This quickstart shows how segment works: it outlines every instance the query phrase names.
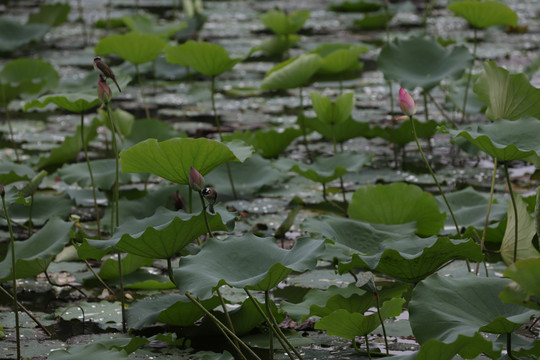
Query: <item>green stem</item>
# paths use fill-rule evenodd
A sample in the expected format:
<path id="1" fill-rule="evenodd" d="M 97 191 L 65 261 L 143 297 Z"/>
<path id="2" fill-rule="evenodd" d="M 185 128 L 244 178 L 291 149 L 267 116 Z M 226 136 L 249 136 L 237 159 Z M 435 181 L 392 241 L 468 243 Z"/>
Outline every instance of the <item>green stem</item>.
<path id="1" fill-rule="evenodd" d="M 16 260 L 14 242 L 14 235 L 5 200 L 5 190 L 3 185 L 1 185 L 1 194 L 3 210 L 6 217 L 7 222 L 10 235 L 11 255 L 11 264 L 13 295 L 13 303 L 15 319 L 16 339 L 17 359 L 21 359 L 20 327 L 19 323 L 18 304 L 17 294 L 16 269 Z"/>
<path id="2" fill-rule="evenodd" d="M 121 254 L 119 250 L 117 253 L 118 263 L 119 281 L 120 285 L 121 297 L 121 304 L 122 326 L 122 330 L 125 334 L 127 331 L 127 324 L 125 308 L 125 294 L 124 287 L 123 274 L 122 263 Z"/>
<path id="3" fill-rule="evenodd" d="M 12 143 L 15 154 L 17 164 L 18 162 L 19 164 L 20 160 L 19 155 L 17 149 L 17 148 L 14 137 L 14 134 L 10 118 L 10 115 L 8 107 L 9 105 L 6 101 L 5 90 L 4 86 L 0 84 L 0 85 L 2 89 L 2 100 L 4 104 L 4 107 L 6 115 L 6 120 L 7 122 L 10 135 L 10 139 Z"/>
<path id="4" fill-rule="evenodd" d="M 144 91 L 140 75 L 139 69 L 137 64 L 135 64 L 136 72 L 137 77 L 140 89 L 143 102 L 143 105 L 145 109 L 146 118 L 149 119 L 150 119 L 150 115 L 148 106 L 146 100 Z"/>
<path id="5" fill-rule="evenodd" d="M 43 272 L 49 284 L 54 287 L 68 287 L 80 293 L 81 294 L 86 298 L 88 298 L 88 295 L 81 289 L 80 289 L 74 285 L 70 284 L 58 284 L 52 281 L 52 280 L 47 272 L 47 268 L 46 270 L 45 268 Z"/>
<path id="6" fill-rule="evenodd" d="M 430 100 L 437 108 L 441 114 L 448 122 L 453 123 L 453 121 L 444 109 L 434 98 L 431 94 L 432 93 L 427 93 L 428 96 Z"/>
<path id="7" fill-rule="evenodd" d="M 515 263 L 517 260 L 518 237 L 518 214 L 514 195 L 510 178 L 508 170 L 507 162 L 504 162 L 504 167 L 505 175 L 507 182 L 507 184 L 513 207 L 515 220 L 514 223 L 515 229 L 514 233 L 515 239 L 513 254 L 513 262 Z"/>
<path id="8" fill-rule="evenodd" d="M 478 29 L 474 28 L 474 35 L 473 56 L 473 60 L 470 71 L 469 71 L 466 84 L 462 109 L 462 114 L 461 123 L 463 123 L 465 119 L 466 115 L 466 109 L 468 98 L 468 93 L 472 77 L 472 74 L 476 59 L 477 45 L 477 30 Z"/>
<path id="9" fill-rule="evenodd" d="M 273 346 L 274 331 L 269 331 L 269 357 L 270 359 L 274 359 L 274 344 Z M 268 313 L 269 312 L 271 311 L 269 304 L 270 299 L 268 291 L 265 291 L 265 305 Z"/>
<path id="10" fill-rule="evenodd" d="M 170 256 L 168 259 L 167 257 L 167 262 L 168 276 L 172 283 L 176 286 L 176 282 L 174 278 L 174 275 L 172 267 L 172 260 Z"/>
<path id="11" fill-rule="evenodd" d="M 308 144 L 307 137 L 307 133 L 305 123 L 303 108 L 303 89 L 301 86 L 299 89 L 299 113 L 298 118 L 299 116 L 301 130 L 302 130 L 304 146 L 305 146 L 308 159 L 308 160 L 311 164 L 313 161 L 310 150 Z"/>
<path id="12" fill-rule="evenodd" d="M 511 337 L 512 333 L 507 333 L 507 354 L 510 359 L 515 360 L 519 360 L 519 359 L 515 357 L 512 353 L 512 342 Z"/>
<path id="13" fill-rule="evenodd" d="M 193 211 L 193 201 L 192 190 L 190 186 L 189 191 L 188 197 L 189 203 L 189 213 L 192 213 Z"/>
<path id="14" fill-rule="evenodd" d="M 274 324 L 269 317 L 263 310 L 259 304 L 247 289 L 244 288 L 244 290 L 261 315 L 265 320 L 269 327 L 270 332 L 275 334 L 283 349 L 287 354 L 291 360 L 295 360 L 284 341 L 280 336 L 274 327 Z"/>
<path id="15" fill-rule="evenodd" d="M 489 221 L 489 217 L 493 200 L 494 190 L 496 177 L 497 167 L 497 158 L 494 158 L 494 165 L 491 183 L 490 193 L 488 202 L 488 206 L 484 223 L 483 231 L 481 241 L 480 240 L 481 249 L 482 253 L 484 253 L 485 247 L 485 240 Z M 479 271 L 480 263 L 477 263 L 476 270 L 476 275 L 478 275 Z"/>
<path id="16" fill-rule="evenodd" d="M 204 200 L 204 199 L 201 192 L 198 192 L 199 194 L 202 205 L 202 210 L 205 222 L 205 224 L 209 235 L 212 239 L 214 237 L 211 229 L 209 223 L 207 216 L 206 207 Z M 201 245 L 199 238 L 197 238 L 198 244 Z"/>
<path id="17" fill-rule="evenodd" d="M 365 337 L 366 349 L 367 354 L 369 359 L 372 359 L 370 351 L 369 342 L 368 336 L 367 335 L 363 336 Z"/>
<path id="18" fill-rule="evenodd" d="M 393 131 L 397 128 L 397 122 L 395 118 L 394 107 L 394 100 L 391 81 L 387 81 L 388 87 L 389 87 L 390 103 L 390 113 Z M 394 164 L 394 168 L 397 169 L 399 161 L 398 160 L 399 147 L 395 140 L 395 130 L 390 133 L 391 137 L 391 141 L 393 145 Z"/>
<path id="19" fill-rule="evenodd" d="M 378 293 L 375 293 L 376 301 L 377 312 L 382 329 L 385 343 L 386 353 L 388 356 L 389 354 L 389 348 L 387 336 L 383 318 L 380 312 L 380 304 L 379 297 Z"/>
<path id="20" fill-rule="evenodd" d="M 239 344 L 243 347 L 257 360 L 261 360 L 261 358 L 246 344 L 233 332 L 225 325 L 218 319 L 208 310 L 196 299 L 188 292 L 184 294 L 201 310 L 213 321 L 224 334 L 228 335 L 227 338 L 230 339 L 229 336 L 237 340 Z M 231 342 L 232 345 L 235 346 L 234 342 Z"/>
<path id="21" fill-rule="evenodd" d="M 83 146 L 83 150 L 85 155 L 86 163 L 88 168 L 92 189 L 93 198 L 94 204 L 94 208 L 96 219 L 98 239 L 101 239 L 101 234 L 100 219 L 99 210 L 97 202 L 97 198 L 96 187 L 92 169 L 89 158 L 88 153 L 87 144 L 85 140 L 84 133 L 84 114 L 85 113 L 81 112 L 81 139 Z"/>
<path id="22" fill-rule="evenodd" d="M 419 142 L 413 118 L 410 118 L 412 128 L 414 137 L 421 156 L 429 171 L 438 188 L 439 191 L 450 213 L 452 219 L 454 223 L 457 235 L 461 240 L 461 234 L 456 218 L 447 198 L 438 180 L 425 155 Z"/>
<path id="23" fill-rule="evenodd" d="M 27 314 L 50 338 L 52 335 L 52 333 L 29 311 L 24 305 L 19 302 L 17 302 L 19 308 Z M 14 296 L 1 286 L 0 287 L 0 291 L 1 291 L 13 301 L 15 301 Z"/>
<path id="24" fill-rule="evenodd" d="M 232 332 L 236 334 L 232 320 L 228 311 L 227 308 L 226 304 L 222 295 L 218 287 L 216 290 L 216 292 L 220 301 L 227 323 L 228 327 Z M 238 355 L 242 357 L 242 353 L 240 349 L 240 346 L 237 340 L 233 338 L 234 339 L 232 339 L 235 345 L 235 347 L 238 351 Z"/>
<path id="25" fill-rule="evenodd" d="M 212 110 L 215 122 L 217 128 L 220 141 L 223 141 L 221 125 L 217 112 L 215 105 L 215 76 L 211 76 L 211 102 Z M 232 193 L 235 200 L 238 199 L 237 193 L 235 187 L 229 162 L 227 162 L 226 165 L 229 180 L 231 187 Z"/>

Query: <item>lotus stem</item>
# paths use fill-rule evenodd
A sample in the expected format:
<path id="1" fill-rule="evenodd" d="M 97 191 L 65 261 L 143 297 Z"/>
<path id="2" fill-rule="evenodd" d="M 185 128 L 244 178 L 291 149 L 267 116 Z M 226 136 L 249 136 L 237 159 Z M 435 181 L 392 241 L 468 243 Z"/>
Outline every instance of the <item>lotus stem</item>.
<path id="1" fill-rule="evenodd" d="M 84 114 L 85 113 L 81 112 L 81 140 L 83 145 L 83 149 L 85 156 L 86 163 L 88 168 L 91 184 L 94 204 L 94 208 L 96 219 L 98 239 L 101 239 L 101 232 L 100 219 L 99 210 L 97 202 L 96 186 L 90 161 L 88 154 L 87 144 L 85 140 L 84 131 Z"/>
<path id="2" fill-rule="evenodd" d="M 216 317 L 207 309 L 195 298 L 188 292 L 186 292 L 185 295 L 215 323 L 222 332 L 226 337 L 227 339 L 231 340 L 230 337 L 237 340 L 241 346 L 245 348 L 256 360 L 262 360 L 254 351 L 233 332 Z M 235 346 L 234 342 L 230 341 L 231 345 Z"/>
<path id="3" fill-rule="evenodd" d="M 389 354 L 389 347 L 388 342 L 384 321 L 380 312 L 380 303 L 379 294 L 376 292 L 375 294 L 377 311 L 378 317 L 381 324 L 382 329 L 385 343 L 386 353 L 388 356 Z"/>
<path id="4" fill-rule="evenodd" d="M 48 282 L 51 286 L 58 287 L 68 287 L 78 292 L 84 296 L 86 298 L 88 298 L 88 296 L 83 290 L 78 288 L 77 286 L 70 284 L 58 284 L 52 281 L 52 280 L 47 272 L 47 270 L 46 268 L 43 272 Z"/>
<path id="5" fill-rule="evenodd" d="M 439 191 L 450 213 L 452 219 L 454 223 L 458 238 L 462 239 L 462 236 L 456 218 L 448 200 L 438 180 L 425 155 L 419 142 L 413 118 L 410 118 L 412 128 L 414 137 L 421 156 L 438 188 Z"/>
<path id="6" fill-rule="evenodd" d="M 115 291 L 107 285 L 103 279 L 99 276 L 91 266 L 89 262 L 85 259 L 86 260 L 83 260 L 87 267 L 101 284 L 108 290 L 110 294 L 115 294 Z"/>
<path id="7" fill-rule="evenodd" d="M 473 62 L 471 66 L 471 68 L 468 74 L 466 83 L 463 103 L 462 110 L 462 115 L 461 122 L 462 124 L 465 120 L 466 114 L 466 109 L 468 98 L 468 93 L 472 77 L 472 74 L 474 66 L 476 61 L 477 43 L 477 29 L 478 28 L 474 27 L 473 32 L 474 32 L 473 53 Z"/>
<path id="8" fill-rule="evenodd" d="M 514 219 L 515 217 L 514 225 L 515 227 L 514 232 L 515 240 L 513 252 L 513 262 L 515 263 L 517 260 L 518 237 L 518 214 L 514 195 L 510 178 L 508 169 L 507 162 L 504 162 L 504 169 L 510 196 L 511 199 L 514 212 Z"/>
<path id="9" fill-rule="evenodd" d="M 12 276 L 13 298 L 13 303 L 15 319 L 16 339 L 17 359 L 21 359 L 20 327 L 19 320 L 18 308 L 16 272 L 16 259 L 14 243 L 14 235 L 8 211 L 5 200 L 5 189 L 3 185 L 0 185 L 0 194 L 1 194 L 3 210 L 6 217 L 7 222 L 10 235 L 11 256 L 12 268 Z"/>
<path id="10" fill-rule="evenodd" d="M 12 143 L 15 154 L 17 164 L 18 163 L 20 162 L 19 154 L 18 153 L 16 144 L 14 138 L 14 134 L 11 122 L 8 106 L 9 104 L 6 103 L 5 91 L 4 87 L 1 83 L 0 85 L 2 89 L 2 101 L 4 104 L 4 108 L 6 115 L 6 120 L 7 122 L 10 135 L 10 139 Z"/>
<path id="11" fill-rule="evenodd" d="M 511 337 L 512 333 L 511 332 L 506 334 L 507 336 L 507 354 L 510 359 L 515 360 L 521 360 L 512 355 L 512 342 Z"/>
<path id="12" fill-rule="evenodd" d="M 307 134 L 305 124 L 303 108 L 303 87 L 299 87 L 299 113 L 298 117 L 300 121 L 300 126 L 302 131 L 304 144 L 308 158 L 309 163 L 312 163 L 313 161 L 311 153 L 309 149 L 307 138 Z"/>
<path id="13" fill-rule="evenodd" d="M 138 66 L 138 64 L 135 64 L 137 79 L 138 79 L 139 87 L 141 92 L 141 96 L 143 101 L 143 105 L 145 109 L 145 114 L 147 119 L 150 119 L 150 116 L 148 107 L 142 83 Z"/>
<path id="14" fill-rule="evenodd" d="M 215 76 L 211 76 L 211 102 L 212 110 L 215 122 L 218 132 L 219 138 L 222 143 L 223 140 L 221 126 L 215 105 Z M 238 198 L 233 179 L 230 164 L 227 162 L 226 164 L 228 176 L 231 187 L 231 189 L 234 199 L 237 200 Z"/>
<path id="15" fill-rule="evenodd" d="M 480 242 L 482 254 L 485 250 L 485 240 L 489 221 L 489 217 L 493 200 L 494 190 L 496 177 L 497 167 L 497 158 L 494 158 L 494 165 L 491 183 L 490 193 L 488 202 L 488 206 L 484 223 L 482 237 Z M 479 272 L 480 263 L 477 263 L 476 270 L 476 276 Z M 484 262 L 485 264 L 485 259 Z"/>
<path id="16" fill-rule="evenodd" d="M 168 259 L 167 257 L 167 264 L 168 276 L 172 283 L 176 286 L 176 282 L 174 278 L 174 275 L 172 267 L 172 260 L 170 256 Z"/>
<path id="17" fill-rule="evenodd" d="M 19 302 L 17 302 L 19 308 L 27 314 L 50 338 L 52 336 L 51 332 L 22 304 Z M 15 300 L 12 294 L 7 291 L 4 287 L 0 286 L 0 291 L 1 291 L 13 301 L 15 301 Z"/>
<path id="18" fill-rule="evenodd" d="M 216 292 L 220 301 L 227 323 L 228 327 L 232 332 L 236 334 L 232 320 L 228 311 L 223 297 L 218 287 L 217 289 L 216 287 Z M 242 357 L 243 355 L 240 349 L 240 346 L 237 340 L 233 338 L 233 341 L 237 350 L 238 354 Z"/>
<path id="19" fill-rule="evenodd" d="M 202 193 L 199 190 L 199 194 L 202 205 L 202 212 L 204 217 L 205 223 L 209 235 L 212 239 L 214 237 L 211 229 L 209 223 L 206 210 L 207 207 L 206 207 Z M 197 240 L 197 241 L 199 245 L 202 245 L 198 237 Z"/>
<path id="20" fill-rule="evenodd" d="M 123 279 L 122 260 L 120 251 L 117 251 L 118 265 L 119 279 L 121 295 L 121 304 L 122 326 L 122 330 L 125 334 L 127 331 L 125 305 L 125 298 L 124 283 Z"/>
<path id="21" fill-rule="evenodd" d="M 388 87 L 389 87 L 390 105 L 390 113 L 392 125 L 392 128 L 395 130 L 397 127 L 397 122 L 395 118 L 394 107 L 394 100 L 392 88 L 392 83 L 391 81 L 387 81 Z M 391 131 L 391 139 L 393 147 L 394 165 L 394 169 L 398 169 L 398 162 L 399 164 L 398 157 L 399 147 L 396 142 L 395 139 L 395 133 Z M 385 7 L 387 7 L 386 3 L 385 2 Z"/>
<path id="22" fill-rule="evenodd" d="M 251 294 L 245 287 L 244 290 L 257 309 L 260 314 L 262 315 L 269 327 L 269 329 L 270 333 L 274 333 L 283 348 L 283 349 L 287 354 L 291 360 L 295 360 L 291 352 L 288 348 L 282 337 L 278 333 L 274 327 L 274 323 L 264 311 L 259 304 Z M 266 291 L 265 293 L 265 299 L 266 297 Z M 271 357 L 272 359 L 273 357 L 273 353 Z M 268 310 L 268 305 L 267 308 Z"/>

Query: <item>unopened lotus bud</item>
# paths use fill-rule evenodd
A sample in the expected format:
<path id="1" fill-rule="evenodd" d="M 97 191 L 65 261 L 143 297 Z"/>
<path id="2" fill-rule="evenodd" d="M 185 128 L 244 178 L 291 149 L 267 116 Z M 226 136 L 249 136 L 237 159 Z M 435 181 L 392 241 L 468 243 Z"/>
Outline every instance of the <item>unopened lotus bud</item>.
<path id="1" fill-rule="evenodd" d="M 205 182 L 204 178 L 196 169 L 191 166 L 190 168 L 189 177 L 189 184 L 192 189 L 198 192 L 202 190 L 205 186 Z"/>
<path id="2" fill-rule="evenodd" d="M 106 82 L 106 81 L 100 74 L 97 87 L 97 91 L 98 97 L 102 103 L 108 103 L 111 101 L 112 97 L 112 93 L 110 88 Z"/>
<path id="3" fill-rule="evenodd" d="M 404 89 L 400 87 L 399 94 L 399 105 L 401 109 L 404 114 L 410 117 L 414 115 L 417 111 L 417 106 L 414 100 L 410 94 Z"/>

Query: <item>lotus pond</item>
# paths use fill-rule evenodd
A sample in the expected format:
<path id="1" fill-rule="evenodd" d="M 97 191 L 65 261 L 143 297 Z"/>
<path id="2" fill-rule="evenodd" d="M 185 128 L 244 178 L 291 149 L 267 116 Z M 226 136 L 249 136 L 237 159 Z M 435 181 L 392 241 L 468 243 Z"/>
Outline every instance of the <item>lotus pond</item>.
<path id="1" fill-rule="evenodd" d="M 374 359 L 539 359 L 540 276 L 538 174 L 540 162 L 540 91 L 537 87 L 540 64 L 540 5 L 535 1 L 336 1 L 25 0 L 0 2 L 0 196 L 0 359 Z"/>

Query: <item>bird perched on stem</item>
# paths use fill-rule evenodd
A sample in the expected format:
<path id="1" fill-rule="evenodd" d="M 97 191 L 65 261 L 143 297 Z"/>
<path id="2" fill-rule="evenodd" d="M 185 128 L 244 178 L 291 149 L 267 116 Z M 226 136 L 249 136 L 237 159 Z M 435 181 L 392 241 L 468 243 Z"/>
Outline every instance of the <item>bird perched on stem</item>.
<path id="1" fill-rule="evenodd" d="M 93 65 L 94 69 L 100 73 L 104 78 L 111 78 L 120 92 L 121 92 L 121 90 L 115 78 L 115 76 L 113 72 L 107 64 L 98 56 L 97 56 L 95 57 L 94 58 Z"/>
<path id="2" fill-rule="evenodd" d="M 214 205 L 216 203 L 217 197 L 217 193 L 214 188 L 208 187 L 206 187 L 200 191 L 203 197 L 207 202 L 208 203 L 208 207 L 211 213 L 215 214 Z"/>

